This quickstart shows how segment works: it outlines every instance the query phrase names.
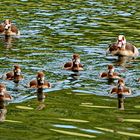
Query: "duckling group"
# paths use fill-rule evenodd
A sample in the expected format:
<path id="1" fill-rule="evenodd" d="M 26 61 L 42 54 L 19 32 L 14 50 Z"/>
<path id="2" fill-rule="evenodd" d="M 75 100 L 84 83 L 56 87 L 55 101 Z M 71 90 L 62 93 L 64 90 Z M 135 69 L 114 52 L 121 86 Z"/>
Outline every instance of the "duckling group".
<path id="1" fill-rule="evenodd" d="M 135 58 L 135 57 L 139 56 L 139 52 L 137 48 L 133 45 L 129 43 L 126 42 L 126 39 L 124 35 L 119 35 L 116 42 L 110 45 L 109 46 L 106 51 L 106 54 L 109 54 L 117 56 L 126 56 Z M 124 79 L 121 78 L 119 73 L 115 72 L 114 69 L 115 69 L 113 65 L 111 64 L 110 63 L 107 67 L 107 72 L 104 72 L 100 73 L 99 77 L 101 78 L 112 79 L 118 79 L 118 81 L 117 86 L 112 89 L 111 89 L 110 93 L 123 94 L 130 95 L 131 93 L 131 89 L 126 87 Z M 17 27 L 13 24 L 12 25 L 12 21 L 8 19 L 7 19 L 2 23 L 0 25 L 0 34 L 5 36 L 20 35 L 20 32 Z M 38 72 L 36 76 L 36 80 L 33 80 L 28 83 L 28 87 L 33 88 L 40 89 L 47 88 L 51 88 L 51 84 L 47 81 L 45 80 L 45 76 L 43 72 Z M 81 64 L 80 59 L 80 55 L 78 54 L 73 54 L 72 59 L 71 61 L 64 64 L 64 69 L 66 70 L 70 70 L 76 72 L 83 70 L 84 70 L 84 66 Z M 12 80 L 16 83 L 20 83 L 18 82 L 23 79 L 23 75 L 21 73 L 21 69 L 19 65 L 14 65 L 14 67 L 13 71 L 9 72 L 2 76 L 3 77 L 7 80 Z M 0 85 L 0 102 L 7 100 L 12 100 L 12 96 L 6 91 L 6 87 L 2 82 Z M 4 108 L 0 106 L 0 110 Z"/>

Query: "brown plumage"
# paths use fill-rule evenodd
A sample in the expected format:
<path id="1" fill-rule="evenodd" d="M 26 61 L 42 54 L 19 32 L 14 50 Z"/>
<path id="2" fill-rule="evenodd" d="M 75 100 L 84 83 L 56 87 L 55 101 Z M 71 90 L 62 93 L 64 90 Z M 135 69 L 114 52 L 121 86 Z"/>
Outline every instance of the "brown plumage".
<path id="1" fill-rule="evenodd" d="M 21 69 L 19 65 L 14 65 L 14 67 L 13 71 L 6 73 L 6 80 L 12 80 L 16 83 L 17 83 L 24 78 L 23 77 L 21 74 Z"/>
<path id="2" fill-rule="evenodd" d="M 80 62 L 80 55 L 78 54 L 73 54 L 72 59 L 72 61 L 70 62 L 66 62 L 68 63 L 64 64 L 64 69 L 66 70 L 79 71 L 83 70 L 83 66 Z"/>
<path id="3" fill-rule="evenodd" d="M 108 54 L 110 54 L 120 56 L 124 56 L 137 57 L 139 54 L 138 50 L 135 46 L 131 44 L 126 42 L 125 36 L 121 35 L 119 35 L 117 39 L 117 42 L 110 45 L 109 46 L 106 52 Z"/>
<path id="4" fill-rule="evenodd" d="M 115 94 L 114 93 L 118 94 L 131 95 L 131 91 L 130 88 L 125 87 L 125 83 L 123 79 L 119 79 L 118 82 L 117 86 L 115 87 L 111 90 L 111 94 Z"/>
<path id="5" fill-rule="evenodd" d="M 38 72 L 36 78 L 36 80 L 34 80 L 30 81 L 29 86 L 29 87 L 34 88 L 51 88 L 51 84 L 47 81 L 45 80 L 45 76 L 43 72 Z"/>
<path id="6" fill-rule="evenodd" d="M 108 65 L 108 72 L 104 72 L 100 74 L 101 79 L 102 78 L 113 79 L 119 79 L 120 77 L 119 78 L 119 73 L 115 72 L 114 73 L 114 69 L 113 65 Z"/>
<path id="7" fill-rule="evenodd" d="M 0 102 L 5 101 L 9 101 L 13 99 L 11 95 L 7 92 L 6 87 L 4 84 L 0 83 Z"/>
<path id="8" fill-rule="evenodd" d="M 13 24 L 12 24 L 11 20 L 7 19 L 2 23 L 0 25 L 0 34 L 2 34 L 6 36 L 15 35 L 20 35 L 20 32 L 17 27 Z"/>

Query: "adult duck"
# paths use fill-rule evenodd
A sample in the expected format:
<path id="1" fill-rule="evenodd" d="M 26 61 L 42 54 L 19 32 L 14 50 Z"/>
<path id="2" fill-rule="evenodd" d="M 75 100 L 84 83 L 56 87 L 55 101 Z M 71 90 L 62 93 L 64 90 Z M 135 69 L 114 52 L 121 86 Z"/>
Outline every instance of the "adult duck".
<path id="1" fill-rule="evenodd" d="M 72 59 L 72 61 L 68 62 L 65 64 L 64 65 L 64 69 L 66 70 L 79 71 L 83 70 L 83 66 L 80 62 L 80 55 L 78 54 L 73 54 Z"/>
<path id="2" fill-rule="evenodd" d="M 17 27 L 13 24 L 12 25 L 12 21 L 8 19 L 7 19 L 2 23 L 0 25 L 0 34 L 2 34 L 6 36 L 16 35 L 20 35 L 20 32 Z"/>
<path id="3" fill-rule="evenodd" d="M 109 66 L 108 64 L 108 70 L 109 71 L 100 73 L 100 77 L 102 78 L 113 79 L 119 79 L 120 77 L 119 78 L 119 73 L 113 71 L 115 70 L 114 66 L 110 64 Z"/>
<path id="4" fill-rule="evenodd" d="M 35 80 L 30 81 L 29 86 L 31 88 L 41 88 L 39 89 L 47 88 L 51 88 L 51 84 L 47 81 L 45 79 L 45 74 L 42 72 L 38 72 Z"/>
<path id="5" fill-rule="evenodd" d="M 126 42 L 126 39 L 124 35 L 119 35 L 117 39 L 117 42 L 110 45 L 109 46 L 106 52 L 108 54 L 116 55 L 118 56 L 122 56 L 137 57 L 139 55 L 139 51 L 138 50 L 135 46 L 131 44 Z"/>

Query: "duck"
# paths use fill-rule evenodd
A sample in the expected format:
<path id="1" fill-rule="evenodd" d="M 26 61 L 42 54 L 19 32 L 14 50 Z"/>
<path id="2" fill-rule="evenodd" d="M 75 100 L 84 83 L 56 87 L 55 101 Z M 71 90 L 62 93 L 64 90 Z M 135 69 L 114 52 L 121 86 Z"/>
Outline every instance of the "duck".
<path id="1" fill-rule="evenodd" d="M 13 97 L 7 92 L 5 84 L 1 83 L 0 84 L 0 122 L 4 122 L 6 117 L 7 110 L 6 107 L 6 103 L 5 102 L 13 100 Z"/>
<path id="2" fill-rule="evenodd" d="M 7 19 L 2 23 L 0 25 L 0 34 L 7 36 L 16 35 L 20 35 L 20 32 L 18 28 L 13 24 L 12 25 L 12 21 L 8 19 Z"/>
<path id="3" fill-rule="evenodd" d="M 131 95 L 131 89 L 126 87 L 125 84 L 125 83 L 124 79 L 120 78 L 118 81 L 117 86 L 115 87 L 111 90 L 111 94 L 115 94 L 115 93 L 119 95 L 119 94 L 126 95 Z"/>
<path id="4" fill-rule="evenodd" d="M 64 64 L 64 68 L 65 70 L 78 71 L 82 71 L 83 70 L 83 66 L 80 62 L 80 55 L 78 54 L 73 54 L 72 59 L 73 60 Z"/>
<path id="5" fill-rule="evenodd" d="M 137 48 L 133 45 L 129 43 L 126 42 L 126 39 L 124 35 L 119 35 L 117 39 L 116 43 L 114 43 L 110 45 L 109 46 L 107 50 L 106 51 L 107 56 L 109 54 L 111 54 L 117 56 L 122 56 L 135 57 L 139 56 L 139 52 Z"/>
<path id="6" fill-rule="evenodd" d="M 115 69 L 113 65 L 109 64 L 108 66 L 108 70 L 109 71 L 100 73 L 100 78 L 114 79 L 120 79 L 119 74 L 120 73 L 114 72 L 114 68 Z"/>
<path id="7" fill-rule="evenodd" d="M 35 80 L 30 81 L 29 83 L 29 87 L 32 88 L 42 89 L 45 88 L 51 88 L 51 84 L 47 81 L 45 79 L 45 74 L 42 72 L 38 72 Z"/>
<path id="8" fill-rule="evenodd" d="M 21 80 L 23 79 L 23 75 L 21 74 L 21 70 L 20 66 L 16 64 L 15 66 L 14 64 L 14 68 L 13 71 L 8 72 L 5 74 L 6 78 L 6 80 L 12 80 L 16 83 L 17 83 Z"/>
<path id="9" fill-rule="evenodd" d="M 7 92 L 5 84 L 1 83 L 0 84 L 0 102 L 5 101 L 10 101 L 14 98 Z"/>

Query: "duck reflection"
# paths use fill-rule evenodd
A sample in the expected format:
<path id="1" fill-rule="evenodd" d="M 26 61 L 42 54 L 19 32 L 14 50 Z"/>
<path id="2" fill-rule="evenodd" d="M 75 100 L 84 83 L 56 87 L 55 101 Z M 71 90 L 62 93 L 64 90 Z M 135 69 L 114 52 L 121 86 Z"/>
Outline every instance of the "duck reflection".
<path id="1" fill-rule="evenodd" d="M 5 120 L 7 111 L 6 106 L 9 100 L 10 101 L 13 99 L 11 95 L 7 92 L 6 87 L 4 84 L 0 84 L 0 122 L 6 121 Z"/>
<path id="2" fill-rule="evenodd" d="M 43 88 L 38 88 L 37 91 L 37 99 L 39 103 L 38 107 L 35 109 L 40 110 L 41 110 L 45 108 L 46 106 L 44 102 L 45 102 L 45 99 L 47 94 L 44 94 L 43 92 Z"/>
<path id="3" fill-rule="evenodd" d="M 117 97 L 118 99 L 118 109 L 120 110 L 124 110 L 124 96 L 125 95 L 121 94 L 116 95 L 119 97 Z"/>
<path id="4" fill-rule="evenodd" d="M 12 42 L 13 38 L 10 36 L 5 36 L 4 40 L 4 44 L 5 48 L 10 49 L 8 48 L 12 48 Z"/>
<path id="5" fill-rule="evenodd" d="M 131 58 L 133 57 L 123 56 L 118 56 L 118 58 L 116 62 L 115 61 L 116 65 L 125 67 L 129 68 L 127 67 L 133 67 L 129 65 L 126 63 L 129 62 L 135 59 Z"/>
<path id="6" fill-rule="evenodd" d="M 73 81 L 78 80 L 80 76 L 80 74 L 77 70 L 77 72 L 75 72 L 69 75 L 69 76 L 71 79 L 69 80 Z"/>

